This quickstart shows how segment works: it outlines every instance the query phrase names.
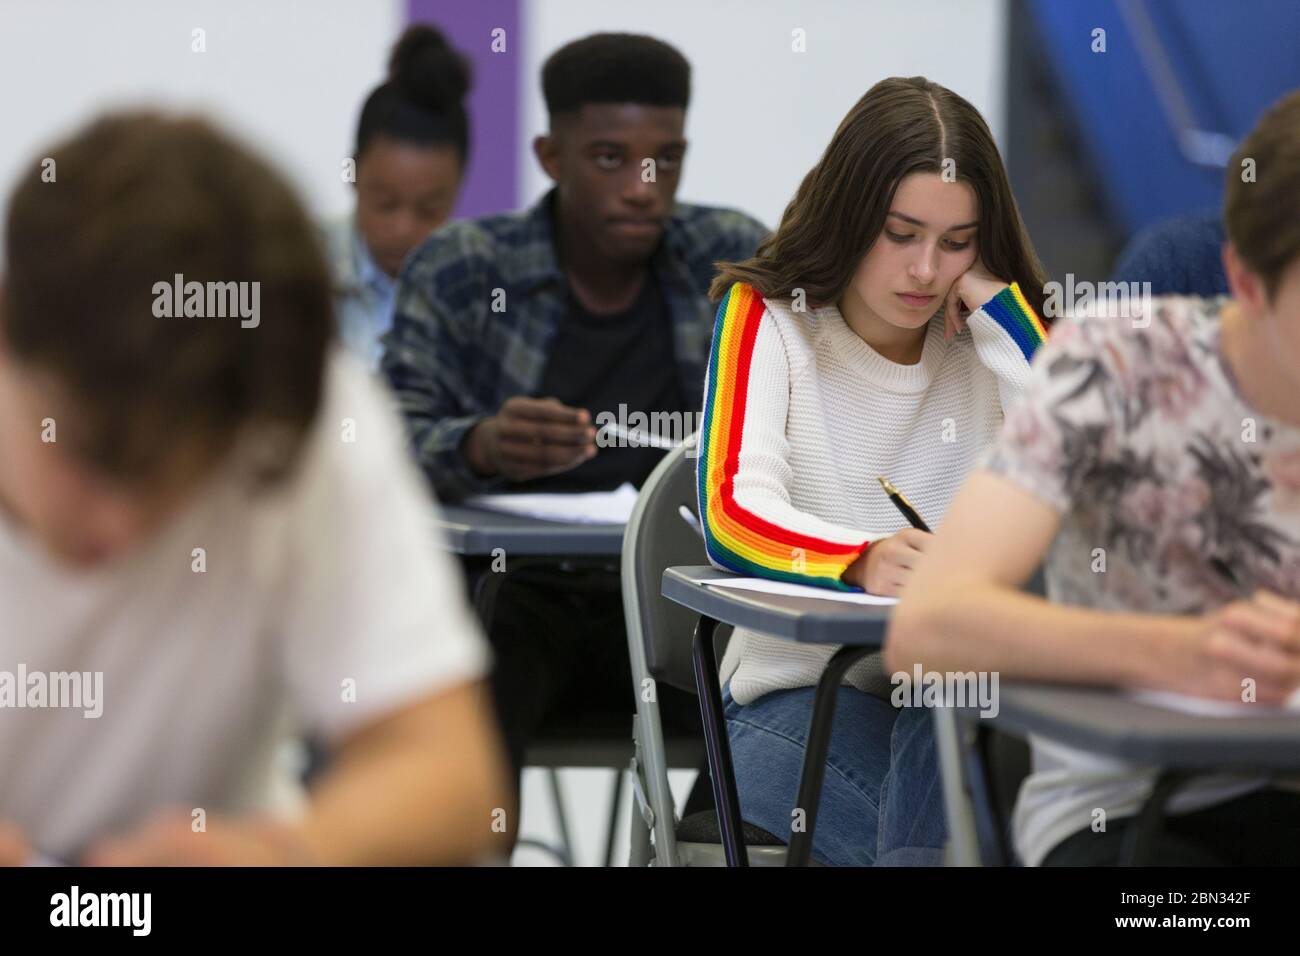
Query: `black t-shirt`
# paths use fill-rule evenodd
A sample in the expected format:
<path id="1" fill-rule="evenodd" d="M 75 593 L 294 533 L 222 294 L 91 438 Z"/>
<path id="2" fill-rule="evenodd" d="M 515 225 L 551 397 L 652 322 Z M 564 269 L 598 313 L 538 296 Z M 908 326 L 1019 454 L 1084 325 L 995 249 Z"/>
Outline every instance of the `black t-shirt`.
<path id="1" fill-rule="evenodd" d="M 635 302 L 623 312 L 607 315 L 590 314 L 571 293 L 569 310 L 558 329 L 537 395 L 553 396 L 566 405 L 587 409 L 597 430 L 611 416 L 617 423 L 639 412 L 648 419 L 655 412 L 675 413 L 669 421 L 676 423 L 664 437 L 680 442 L 694 419 L 694 409 L 686 409 L 675 358 L 671 317 L 653 272 L 649 274 Z M 650 446 L 631 447 L 629 442 L 603 446 L 597 441 L 598 455 L 566 473 L 511 484 L 511 491 L 547 492 L 609 490 L 629 481 L 639 488 L 665 452 Z M 635 431 L 654 432 L 651 426 L 639 427 L 635 418 L 631 424 Z"/>

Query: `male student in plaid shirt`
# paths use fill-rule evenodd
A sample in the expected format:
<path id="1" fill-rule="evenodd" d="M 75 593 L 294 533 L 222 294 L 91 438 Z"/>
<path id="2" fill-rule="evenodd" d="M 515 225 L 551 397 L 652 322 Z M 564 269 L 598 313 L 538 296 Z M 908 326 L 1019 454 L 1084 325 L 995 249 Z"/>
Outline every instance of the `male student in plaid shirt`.
<path id="1" fill-rule="evenodd" d="M 593 423 L 601 411 L 673 412 L 672 419 L 694 423 L 700 410 L 713 315 L 706 293 L 717 261 L 748 258 L 766 231 L 757 221 L 736 211 L 674 203 L 686 146 L 683 130 L 690 83 L 690 66 L 677 50 L 650 37 L 601 33 L 569 44 L 553 54 L 541 71 L 551 130 L 533 143 L 536 156 L 556 186 L 529 211 L 450 224 L 414 251 L 403 271 L 382 367 L 401 404 L 417 455 L 438 494 L 446 500 L 486 491 L 589 491 L 642 483 L 663 454 L 652 447 L 598 447 Z M 615 567 L 588 570 L 519 569 L 502 584 L 490 633 L 497 657 L 494 694 L 516 772 L 540 723 L 565 711 L 633 710 L 621 596 Z M 659 693 L 665 719 L 697 720 L 694 702 Z"/>

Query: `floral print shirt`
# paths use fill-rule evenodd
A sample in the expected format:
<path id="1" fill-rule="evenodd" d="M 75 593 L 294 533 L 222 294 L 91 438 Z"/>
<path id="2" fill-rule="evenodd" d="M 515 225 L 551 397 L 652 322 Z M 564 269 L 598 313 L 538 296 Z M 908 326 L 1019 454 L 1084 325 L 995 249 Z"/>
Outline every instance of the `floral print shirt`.
<path id="1" fill-rule="evenodd" d="M 1035 360 L 1026 393 L 1007 414 L 1001 434 L 985 456 L 983 467 L 1016 483 L 1060 512 L 1062 521 L 1044 563 L 1048 597 L 1058 604 L 1158 614 L 1199 614 L 1263 587 L 1293 599 L 1300 598 L 1300 428 L 1258 412 L 1246 403 L 1220 347 L 1220 313 L 1227 299 L 1157 298 L 1135 318 L 1092 316 L 1059 321 Z M 1150 788 L 1155 772 L 1033 739 L 1034 771 L 1024 785 L 1016 813 L 1017 846 L 1026 862 L 1036 865 L 1059 840 L 1091 825 L 1096 807 L 1121 816 L 1134 813 Z M 1172 812 L 1195 810 L 1262 785 L 1262 781 L 1217 776 L 1188 786 L 1171 804 Z"/>
<path id="2" fill-rule="evenodd" d="M 1010 413 L 984 467 L 1009 478 L 1063 513 L 1062 523 L 1046 564 L 1049 596 L 1062 603 L 1150 613 L 1201 613 L 1261 587 L 1300 598 L 1300 428 L 1258 413 L 1244 401 L 1219 346 L 1219 313 L 1226 299 L 1165 298 L 1153 300 L 1150 321 L 1096 317 L 1058 322 L 1037 362 L 1024 398 Z"/>

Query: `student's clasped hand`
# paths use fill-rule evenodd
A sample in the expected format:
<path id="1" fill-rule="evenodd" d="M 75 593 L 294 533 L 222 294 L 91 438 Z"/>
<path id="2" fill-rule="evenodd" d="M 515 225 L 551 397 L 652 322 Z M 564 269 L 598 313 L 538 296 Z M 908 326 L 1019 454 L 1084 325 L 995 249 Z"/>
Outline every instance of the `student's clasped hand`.
<path id="1" fill-rule="evenodd" d="M 471 468 L 482 476 L 500 475 L 514 482 L 565 472 L 594 456 L 596 433 L 587 410 L 566 406 L 554 398 L 535 398 L 516 396 L 505 401 L 497 414 L 479 423 L 467 435 L 464 452 Z"/>
<path id="2" fill-rule="evenodd" d="M 945 300 L 944 308 L 945 324 L 945 339 L 950 339 L 966 329 L 965 317 L 992 299 L 1011 284 L 990 275 L 978 258 L 971 267 L 954 281 Z"/>
<path id="3" fill-rule="evenodd" d="M 1163 689 L 1223 700 L 1281 704 L 1300 684 L 1300 604 L 1267 591 L 1258 591 L 1249 599 L 1236 600 L 1212 612 L 1188 620 L 1186 645 L 1177 647 L 1164 668 L 1167 676 Z"/>

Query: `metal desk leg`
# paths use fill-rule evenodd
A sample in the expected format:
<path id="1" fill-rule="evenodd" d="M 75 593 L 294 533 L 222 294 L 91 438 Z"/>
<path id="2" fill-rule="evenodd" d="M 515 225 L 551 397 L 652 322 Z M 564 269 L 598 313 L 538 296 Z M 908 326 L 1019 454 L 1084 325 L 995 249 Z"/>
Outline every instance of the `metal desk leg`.
<path id="1" fill-rule="evenodd" d="M 620 807 L 624 781 L 624 770 L 620 768 L 614 770 L 614 776 L 611 797 L 611 806 L 608 823 L 603 866 L 607 868 L 613 866 L 614 847 L 619 819 L 618 812 Z"/>
<path id="2" fill-rule="evenodd" d="M 696 627 L 693 644 L 694 673 L 704 732 L 711 783 L 717 811 L 723 849 L 728 867 L 741 867 L 749 865 L 744 845 L 739 803 L 722 705 L 722 697 L 713 639 L 718 621 L 702 615 Z"/>
<path id="3" fill-rule="evenodd" d="M 481 556 L 466 558 L 464 569 L 473 604 L 486 638 L 490 639 L 499 592 L 508 574 L 531 566 L 545 566 L 549 562 L 542 560 L 517 559 L 508 571 L 493 571 L 490 560 Z M 574 866 L 573 854 L 565 806 L 560 788 L 557 768 L 547 768 L 562 846 L 556 849 L 540 841 L 526 839 L 516 830 L 516 846 L 533 846 L 552 854 L 565 866 Z M 517 796 L 522 799 L 522 791 Z"/>
<path id="4" fill-rule="evenodd" d="M 964 739 L 967 729 L 953 707 L 935 707 L 933 711 L 934 731 L 948 831 L 948 863 L 955 866 L 979 866 L 981 861 L 974 808 L 964 762 Z"/>
<path id="5" fill-rule="evenodd" d="M 1159 841 L 1163 828 L 1165 807 L 1175 791 L 1193 778 L 1195 774 L 1186 771 L 1164 770 L 1160 774 L 1150 795 L 1145 802 L 1124 838 L 1119 862 L 1121 866 L 1147 866 Z"/>
<path id="6" fill-rule="evenodd" d="M 990 757 L 993 729 L 979 717 L 974 717 L 974 738 L 971 744 L 962 748 L 961 754 L 971 806 L 975 837 L 980 860 L 984 865 L 1006 866 L 1012 863 L 1012 850 L 1008 840 L 1009 819 L 1004 819 L 999 810 L 994 793 L 992 778 L 993 769 Z"/>
<path id="7" fill-rule="evenodd" d="M 839 649 L 829 660 L 817 686 L 795 809 L 803 809 L 805 816 L 805 829 L 791 834 L 786 866 L 807 866 L 810 859 L 817 808 L 819 803 L 831 733 L 838 690 L 849 667 L 878 648 L 845 646 Z"/>

